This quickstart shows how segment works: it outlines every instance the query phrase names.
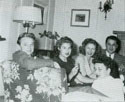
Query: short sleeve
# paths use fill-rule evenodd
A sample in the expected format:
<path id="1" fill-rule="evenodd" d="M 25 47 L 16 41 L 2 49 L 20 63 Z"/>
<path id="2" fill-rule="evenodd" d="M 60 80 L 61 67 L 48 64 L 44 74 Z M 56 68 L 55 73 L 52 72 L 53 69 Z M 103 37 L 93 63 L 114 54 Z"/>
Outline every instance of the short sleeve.
<path id="1" fill-rule="evenodd" d="M 75 61 L 76 63 L 76 65 L 78 65 L 80 69 L 81 74 L 84 76 L 86 76 L 86 72 L 85 68 L 84 64 L 85 66 L 85 61 L 83 57 L 82 56 L 78 56 Z"/>

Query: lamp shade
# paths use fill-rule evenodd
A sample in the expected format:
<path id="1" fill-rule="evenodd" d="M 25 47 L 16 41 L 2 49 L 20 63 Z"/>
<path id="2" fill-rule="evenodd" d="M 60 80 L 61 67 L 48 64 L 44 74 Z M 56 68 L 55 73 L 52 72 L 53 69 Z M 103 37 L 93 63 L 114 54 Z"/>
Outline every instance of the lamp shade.
<path id="1" fill-rule="evenodd" d="M 37 24 L 42 23 L 41 9 L 35 7 L 29 6 L 18 6 L 15 10 L 14 14 L 14 18 L 13 21 L 20 23 L 26 22 L 30 23 L 34 23 Z"/>

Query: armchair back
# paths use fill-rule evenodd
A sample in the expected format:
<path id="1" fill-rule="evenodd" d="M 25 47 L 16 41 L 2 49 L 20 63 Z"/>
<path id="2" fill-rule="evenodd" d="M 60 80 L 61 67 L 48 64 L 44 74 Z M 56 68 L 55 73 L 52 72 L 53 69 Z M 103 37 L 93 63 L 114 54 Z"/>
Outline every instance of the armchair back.
<path id="1" fill-rule="evenodd" d="M 5 61 L 4 63 L 3 61 L 2 68 L 3 80 L 5 92 L 5 102 L 42 102 L 60 102 L 62 94 L 66 92 L 67 91 L 67 87 L 65 70 L 63 69 L 59 69 L 47 67 L 44 67 L 33 70 L 29 70 L 22 68 L 16 63 L 13 61 Z"/>

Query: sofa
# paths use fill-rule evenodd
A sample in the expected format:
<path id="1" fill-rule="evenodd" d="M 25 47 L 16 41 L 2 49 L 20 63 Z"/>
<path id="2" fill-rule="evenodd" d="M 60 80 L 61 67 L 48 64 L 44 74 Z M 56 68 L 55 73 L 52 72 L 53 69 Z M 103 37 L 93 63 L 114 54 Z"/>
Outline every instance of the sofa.
<path id="1" fill-rule="evenodd" d="M 4 96 L 5 102 L 60 102 L 61 100 L 61 96 L 67 92 L 67 88 L 68 89 L 66 80 L 67 80 L 66 76 L 65 71 L 64 69 L 59 69 L 47 67 L 44 67 L 33 70 L 27 70 L 23 68 L 21 68 L 18 64 L 13 61 L 6 61 L 2 62 L 2 67 L 1 65 L 3 79 L 5 94 L 5 98 Z"/>
<path id="2" fill-rule="evenodd" d="M 107 100 L 107 97 L 103 94 L 93 89 L 89 86 L 84 87 L 82 86 L 68 87 L 67 81 L 67 77 L 65 73 L 65 69 L 61 68 L 62 69 L 58 69 L 49 67 L 44 67 L 33 70 L 27 70 L 23 68 L 22 68 L 15 62 L 11 60 L 3 61 L 0 68 L 2 72 L 3 81 L 4 85 L 4 93 L 5 93 L 4 97 L 4 101 L 3 101 L 3 97 L 1 98 L 0 96 L 0 102 L 73 102 L 84 101 L 88 101 L 90 102 L 94 100 L 96 102 L 100 102 L 100 98 L 102 100 Z"/>

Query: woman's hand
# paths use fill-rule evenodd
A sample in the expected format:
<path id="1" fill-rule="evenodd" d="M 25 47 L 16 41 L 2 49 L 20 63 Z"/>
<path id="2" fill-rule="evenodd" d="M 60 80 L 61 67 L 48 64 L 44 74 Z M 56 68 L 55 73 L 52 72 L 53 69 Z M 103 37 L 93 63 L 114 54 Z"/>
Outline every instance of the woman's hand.
<path id="1" fill-rule="evenodd" d="M 88 76 L 93 79 L 97 79 L 96 75 L 96 71 L 94 71 Z"/>
<path id="2" fill-rule="evenodd" d="M 54 66 L 55 68 L 60 69 L 61 68 L 59 64 L 56 62 L 54 62 Z"/>
<path id="3" fill-rule="evenodd" d="M 122 73 L 124 73 L 125 71 L 125 67 L 122 63 L 119 67 L 119 71 Z"/>
<path id="4" fill-rule="evenodd" d="M 70 80 L 77 74 L 79 69 L 78 66 L 75 66 L 70 73 L 68 77 L 69 77 L 69 81 Z"/>
<path id="5" fill-rule="evenodd" d="M 75 82 L 78 83 L 93 83 L 93 82 L 95 79 L 88 77 L 81 75 L 83 74 L 78 73 L 78 75 L 76 77 Z"/>
<path id="6" fill-rule="evenodd" d="M 71 72 L 74 77 L 78 72 L 79 68 L 79 67 L 76 65 L 72 70 Z"/>

